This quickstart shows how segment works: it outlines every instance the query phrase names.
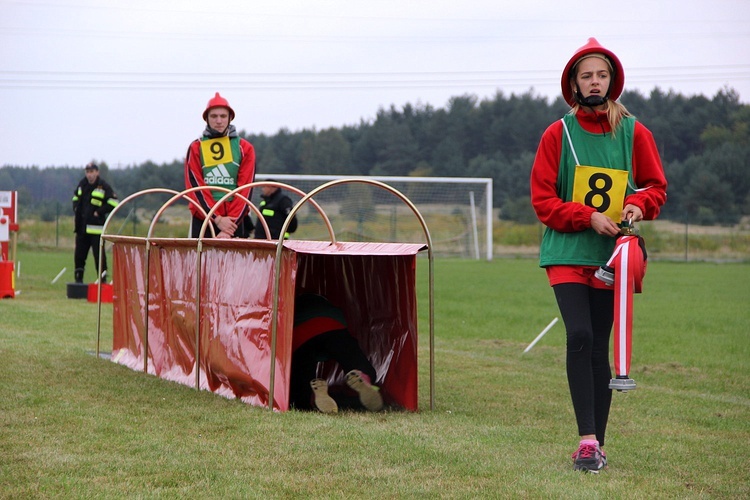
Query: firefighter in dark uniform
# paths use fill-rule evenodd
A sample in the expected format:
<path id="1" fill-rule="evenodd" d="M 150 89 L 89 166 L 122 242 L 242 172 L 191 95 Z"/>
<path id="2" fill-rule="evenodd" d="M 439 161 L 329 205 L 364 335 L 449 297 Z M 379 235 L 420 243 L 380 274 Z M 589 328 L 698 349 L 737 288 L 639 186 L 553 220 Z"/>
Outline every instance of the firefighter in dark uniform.
<path id="1" fill-rule="evenodd" d="M 279 187 L 266 185 L 261 187 L 262 194 L 259 206 L 261 212 L 268 226 L 272 239 L 278 240 L 284 223 L 293 206 L 293 203 L 289 196 L 285 195 Z M 261 222 L 257 221 L 254 235 L 256 239 L 266 239 L 266 234 Z M 290 234 L 296 231 L 297 227 L 297 220 L 295 216 L 290 223 L 284 238 L 289 238 Z M 269 182 L 277 182 L 270 179 Z"/>
<path id="2" fill-rule="evenodd" d="M 75 283 L 83 283 L 84 270 L 89 249 L 92 251 L 97 272 L 99 268 L 99 253 L 100 239 L 107 216 L 118 203 L 117 197 L 112 188 L 107 182 L 100 178 L 98 165 L 90 163 L 85 166 L 85 177 L 81 180 L 76 188 L 72 199 L 73 209 L 75 216 L 75 251 L 74 255 L 75 271 Z M 103 254 L 101 283 L 106 282 L 107 264 L 105 254 Z"/>

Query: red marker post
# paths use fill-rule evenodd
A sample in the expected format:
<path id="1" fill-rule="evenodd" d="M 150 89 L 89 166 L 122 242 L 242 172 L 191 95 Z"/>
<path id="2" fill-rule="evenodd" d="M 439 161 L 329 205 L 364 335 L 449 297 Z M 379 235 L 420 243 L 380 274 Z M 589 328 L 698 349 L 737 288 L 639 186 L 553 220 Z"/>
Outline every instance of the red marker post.
<path id="1" fill-rule="evenodd" d="M 16 296 L 15 285 L 15 250 L 16 236 L 18 231 L 17 216 L 17 191 L 0 191 L 0 298 L 12 298 Z"/>
<path id="2" fill-rule="evenodd" d="M 607 284 L 614 286 L 614 356 L 615 378 L 611 379 L 609 387 L 614 390 L 625 392 L 636 388 L 635 382 L 629 375 L 632 347 L 632 328 L 633 294 L 642 292 L 642 283 L 646 268 L 646 257 L 645 246 L 642 239 L 631 224 L 622 228 L 622 236 L 618 237 L 615 249 L 607 264 L 597 271 L 596 276 Z"/>

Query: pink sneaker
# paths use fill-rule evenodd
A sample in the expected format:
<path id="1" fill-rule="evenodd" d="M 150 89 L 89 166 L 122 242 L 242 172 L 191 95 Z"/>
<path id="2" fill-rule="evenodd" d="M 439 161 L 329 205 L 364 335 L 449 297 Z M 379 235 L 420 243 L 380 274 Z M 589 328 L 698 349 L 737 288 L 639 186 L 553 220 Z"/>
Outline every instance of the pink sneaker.
<path id="1" fill-rule="evenodd" d="M 579 470 L 596 474 L 602 469 L 607 466 L 606 454 L 601 449 L 596 440 L 581 440 L 579 447 L 571 456 L 574 462 L 574 470 Z"/>
<path id="2" fill-rule="evenodd" d="M 346 374 L 345 379 L 348 386 L 358 393 L 361 404 L 369 411 L 380 411 L 383 407 L 383 400 L 378 387 L 371 384 L 370 377 L 358 370 L 352 370 Z"/>

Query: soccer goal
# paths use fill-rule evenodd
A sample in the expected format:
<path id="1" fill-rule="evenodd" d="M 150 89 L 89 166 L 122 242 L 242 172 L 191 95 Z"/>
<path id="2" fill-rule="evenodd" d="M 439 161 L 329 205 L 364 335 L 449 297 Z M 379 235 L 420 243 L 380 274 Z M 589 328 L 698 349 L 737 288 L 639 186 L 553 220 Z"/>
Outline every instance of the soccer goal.
<path id="1" fill-rule="evenodd" d="M 492 232 L 492 178 L 417 177 L 370 176 L 366 178 L 385 183 L 404 194 L 420 211 L 429 229 L 436 256 L 481 259 L 483 253 L 488 261 L 493 259 Z M 322 192 L 315 200 L 324 209 L 340 241 L 398 242 L 411 243 L 424 242 L 424 235 L 419 223 L 409 208 L 393 194 L 366 184 L 347 183 Z M 330 180 L 363 178 L 354 176 L 277 174 L 256 174 L 256 181 L 273 180 L 293 186 L 307 193 Z M 316 210 L 308 206 L 298 212 L 298 229 L 291 237 L 295 239 L 329 239 L 326 228 Z M 257 205 L 260 201 L 261 189 L 254 189 L 251 200 Z M 295 204 L 302 197 L 292 192 L 285 192 Z"/>

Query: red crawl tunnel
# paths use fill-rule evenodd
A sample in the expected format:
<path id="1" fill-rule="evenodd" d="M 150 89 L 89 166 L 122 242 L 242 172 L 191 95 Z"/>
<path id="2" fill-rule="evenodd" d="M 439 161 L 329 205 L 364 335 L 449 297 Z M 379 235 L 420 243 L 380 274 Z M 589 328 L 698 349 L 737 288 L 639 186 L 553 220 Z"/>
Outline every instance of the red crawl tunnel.
<path id="1" fill-rule="evenodd" d="M 112 243 L 113 323 L 112 361 L 149 374 L 259 406 L 273 407 L 277 412 L 289 410 L 289 399 L 294 301 L 301 292 L 321 293 L 344 310 L 349 329 L 375 368 L 385 404 L 411 411 L 418 411 L 417 256 L 430 244 L 324 241 L 291 240 L 281 241 L 242 239 L 145 238 L 105 234 L 104 239 Z M 343 385 L 343 372 L 334 362 L 321 364 L 322 377 L 332 386 Z M 430 255 L 430 407 L 433 403 L 432 260 Z"/>

